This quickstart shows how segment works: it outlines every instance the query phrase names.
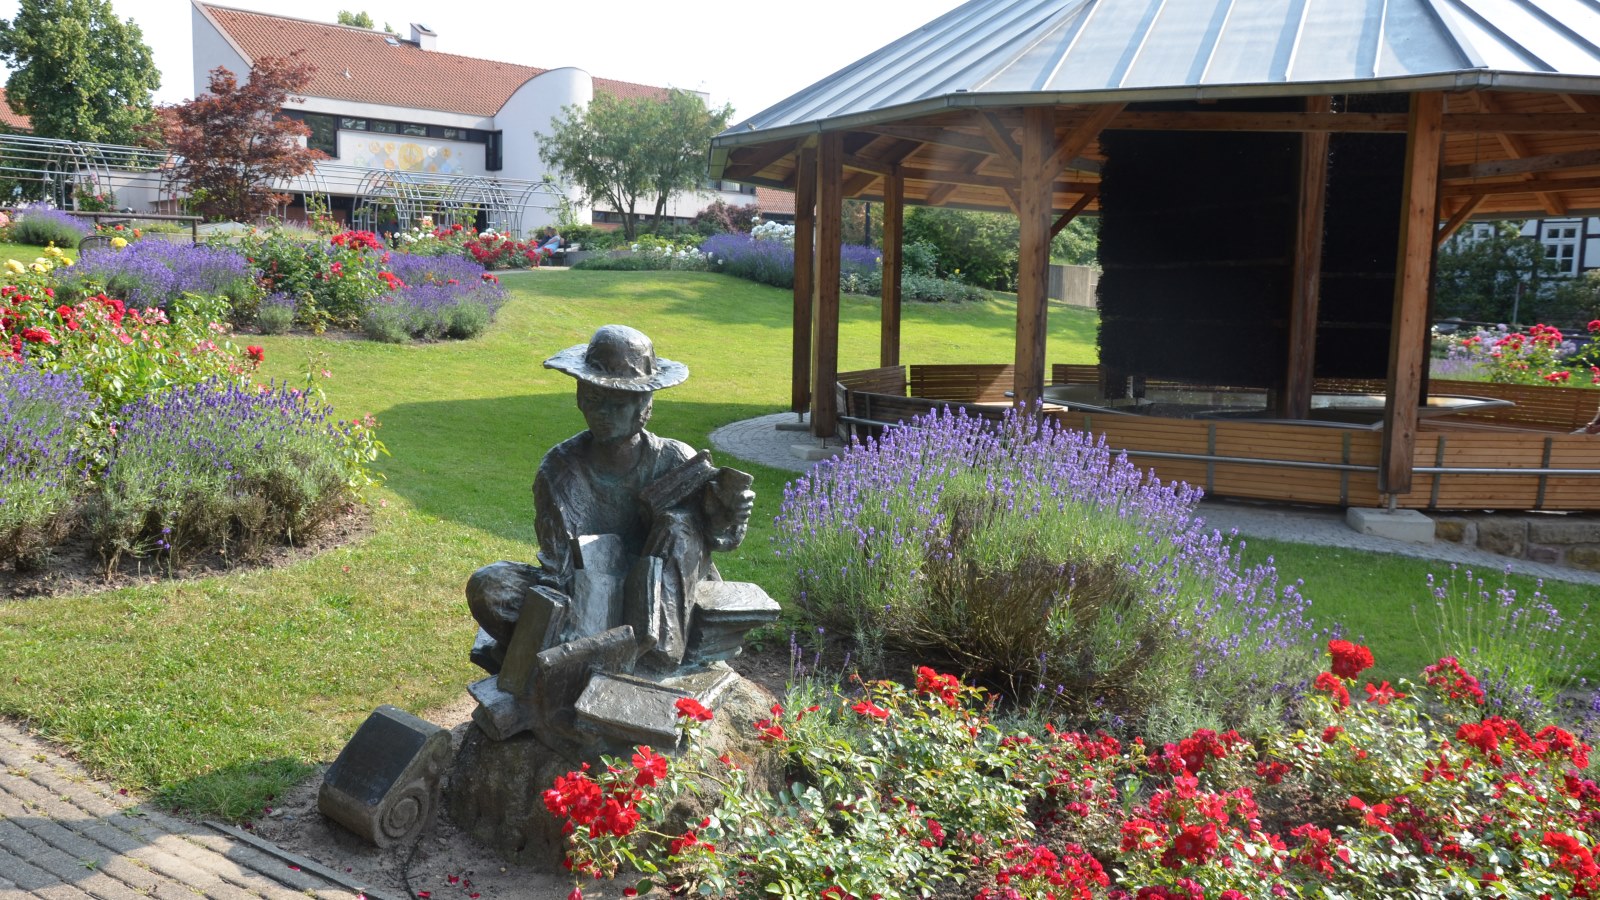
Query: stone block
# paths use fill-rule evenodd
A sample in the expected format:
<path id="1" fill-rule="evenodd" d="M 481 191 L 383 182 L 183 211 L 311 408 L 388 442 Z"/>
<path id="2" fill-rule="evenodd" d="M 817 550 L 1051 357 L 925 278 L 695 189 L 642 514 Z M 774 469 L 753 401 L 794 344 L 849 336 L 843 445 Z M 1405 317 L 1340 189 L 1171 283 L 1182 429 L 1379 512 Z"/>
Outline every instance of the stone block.
<path id="1" fill-rule="evenodd" d="M 1566 555 L 1566 564 L 1573 567 L 1596 571 L 1600 571 L 1600 547 L 1576 547 L 1569 550 Z"/>
<path id="2" fill-rule="evenodd" d="M 1535 545 L 1529 544 L 1524 557 L 1531 561 L 1549 564 L 1559 564 L 1562 557 L 1562 552 L 1561 548 L 1544 545 Z"/>
<path id="3" fill-rule="evenodd" d="M 758 585 L 751 583 L 720 581 L 702 581 L 695 589 L 688 644 L 684 660 L 685 665 L 701 665 L 730 659 L 739 654 L 746 635 L 751 629 L 775 622 L 781 612 L 779 605 Z"/>
<path id="4" fill-rule="evenodd" d="M 450 759 L 450 737 L 446 730 L 389 705 L 379 706 L 359 728 L 327 772 L 318 795 L 318 807 L 324 815 L 381 848 L 408 841 L 430 827 L 437 811 L 439 780 Z"/>
<path id="5" fill-rule="evenodd" d="M 1485 518 L 1478 523 L 1478 535 L 1477 548 L 1484 551 L 1517 558 L 1521 558 L 1526 550 L 1528 538 L 1528 524 L 1525 519 L 1515 518 L 1507 519 Z"/>
<path id="6" fill-rule="evenodd" d="M 1590 518 L 1572 518 L 1564 517 L 1546 520 L 1542 518 L 1529 522 L 1528 540 L 1535 543 L 1572 545 L 1573 544 L 1600 544 L 1600 521 Z"/>
<path id="7" fill-rule="evenodd" d="M 1418 511 L 1406 509 L 1389 510 L 1351 507 L 1346 512 L 1347 525 L 1359 533 L 1410 543 L 1431 544 L 1435 536 L 1435 526 L 1433 521 Z"/>
<path id="8" fill-rule="evenodd" d="M 652 679 L 623 675 L 596 674 L 574 706 L 581 726 L 602 736 L 605 742 L 620 751 L 632 745 L 647 744 L 666 750 L 675 749 L 679 740 L 676 702 L 690 696 L 709 709 L 714 709 L 728 690 L 740 677 L 724 666 L 686 675 Z"/>
<path id="9" fill-rule="evenodd" d="M 1435 534 L 1436 540 L 1458 543 L 1468 542 L 1471 524 L 1468 519 L 1450 517 L 1434 518 Z"/>
<path id="10" fill-rule="evenodd" d="M 818 461 L 836 456 L 845 449 L 842 445 L 827 446 L 810 443 L 790 444 L 791 455 L 799 459 L 807 461 Z"/>

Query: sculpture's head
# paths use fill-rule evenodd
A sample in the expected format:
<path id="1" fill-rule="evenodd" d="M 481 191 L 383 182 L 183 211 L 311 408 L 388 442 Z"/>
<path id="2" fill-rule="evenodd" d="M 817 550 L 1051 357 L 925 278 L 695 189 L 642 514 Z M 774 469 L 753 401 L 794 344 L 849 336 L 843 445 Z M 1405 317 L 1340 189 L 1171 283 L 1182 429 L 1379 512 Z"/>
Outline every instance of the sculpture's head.
<path id="1" fill-rule="evenodd" d="M 653 391 L 682 383 L 688 376 L 687 366 L 657 357 L 649 338 L 635 329 L 617 324 L 599 328 L 588 344 L 571 347 L 544 361 L 545 367 L 564 372 L 578 379 L 577 401 L 592 435 L 602 442 L 619 440 L 641 432 L 650 417 Z"/>

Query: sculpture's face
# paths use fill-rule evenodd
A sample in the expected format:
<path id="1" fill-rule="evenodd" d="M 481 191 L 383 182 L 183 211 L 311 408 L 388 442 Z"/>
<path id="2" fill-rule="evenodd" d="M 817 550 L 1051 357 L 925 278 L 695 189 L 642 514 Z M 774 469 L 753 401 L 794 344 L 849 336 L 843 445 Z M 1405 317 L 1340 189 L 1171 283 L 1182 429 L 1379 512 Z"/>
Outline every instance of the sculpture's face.
<path id="1" fill-rule="evenodd" d="M 580 380 L 577 386 L 577 403 L 595 440 L 605 443 L 627 439 L 643 431 L 651 415 L 653 394 L 648 392 L 617 390 L 600 387 Z"/>

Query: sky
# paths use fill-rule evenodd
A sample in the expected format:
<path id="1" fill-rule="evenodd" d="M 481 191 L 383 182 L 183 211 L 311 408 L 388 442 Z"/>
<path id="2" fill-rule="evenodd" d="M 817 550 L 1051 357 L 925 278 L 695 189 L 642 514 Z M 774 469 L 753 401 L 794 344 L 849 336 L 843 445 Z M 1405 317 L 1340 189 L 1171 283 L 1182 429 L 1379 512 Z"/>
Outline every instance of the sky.
<path id="1" fill-rule="evenodd" d="M 217 0 L 217 4 L 331 23 L 340 9 L 368 12 L 380 28 L 387 23 L 403 37 L 410 37 L 409 22 L 419 22 L 438 34 L 438 51 L 547 68 L 575 66 L 599 77 L 707 92 L 713 104 L 732 103 L 736 121 L 755 114 L 959 5 L 961 0 L 807 0 L 803 3 L 766 0 L 700 0 L 688 6 L 639 0 L 492 2 L 474 0 Z M 163 75 L 156 103 L 180 103 L 194 94 L 191 43 L 191 5 L 189 0 L 111 0 L 117 16 L 136 21 Z M 0 0 L 0 17 L 13 18 L 18 0 Z"/>

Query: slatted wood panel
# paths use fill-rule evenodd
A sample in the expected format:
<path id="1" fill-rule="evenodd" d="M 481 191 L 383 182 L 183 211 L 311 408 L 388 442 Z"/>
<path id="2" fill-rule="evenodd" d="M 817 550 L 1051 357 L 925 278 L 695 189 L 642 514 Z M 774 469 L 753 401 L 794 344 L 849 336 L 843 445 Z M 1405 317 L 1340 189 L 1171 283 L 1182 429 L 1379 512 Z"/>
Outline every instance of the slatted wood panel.
<path id="1" fill-rule="evenodd" d="M 944 401 L 999 403 L 1007 402 L 1006 392 L 1012 391 L 1014 365 L 910 365 L 909 370 L 909 392 L 911 396 Z"/>
<path id="2" fill-rule="evenodd" d="M 1585 425 L 1593 418 L 1600 403 L 1600 393 L 1592 389 L 1503 384 L 1467 381 L 1435 380 L 1431 385 L 1432 392 L 1442 394 L 1461 394 L 1511 400 L 1515 406 L 1460 414 L 1451 418 L 1484 423 L 1525 426 L 1562 431 L 1570 431 Z"/>
<path id="3" fill-rule="evenodd" d="M 993 421 L 1000 421 L 1010 406 L 955 402 L 849 390 L 840 384 L 838 394 L 841 414 L 855 421 L 841 424 L 837 433 L 843 440 L 852 437 L 864 441 L 881 433 L 885 423 L 892 424 L 905 423 L 937 409 L 963 410 L 968 414 Z"/>
<path id="4" fill-rule="evenodd" d="M 904 366 L 893 365 L 883 367 L 839 373 L 836 380 L 848 390 L 902 396 L 906 395 L 907 378 Z"/>
<path id="5" fill-rule="evenodd" d="M 1051 370 L 1051 384 L 1099 384 L 1099 365 L 1070 364 L 1054 364 Z"/>

